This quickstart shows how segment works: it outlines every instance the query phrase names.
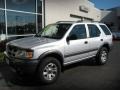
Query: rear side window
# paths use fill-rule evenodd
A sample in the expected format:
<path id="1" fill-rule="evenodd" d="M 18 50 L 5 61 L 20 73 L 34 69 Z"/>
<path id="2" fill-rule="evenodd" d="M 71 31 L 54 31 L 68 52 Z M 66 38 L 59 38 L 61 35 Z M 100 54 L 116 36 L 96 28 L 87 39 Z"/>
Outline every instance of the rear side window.
<path id="1" fill-rule="evenodd" d="M 96 25 L 88 24 L 88 26 L 90 37 L 91 38 L 95 37 L 99 37 L 101 32 L 100 31 L 98 27 Z"/>
<path id="2" fill-rule="evenodd" d="M 106 35 L 111 35 L 110 31 L 108 29 L 105 25 L 100 25 L 100 26 Z"/>

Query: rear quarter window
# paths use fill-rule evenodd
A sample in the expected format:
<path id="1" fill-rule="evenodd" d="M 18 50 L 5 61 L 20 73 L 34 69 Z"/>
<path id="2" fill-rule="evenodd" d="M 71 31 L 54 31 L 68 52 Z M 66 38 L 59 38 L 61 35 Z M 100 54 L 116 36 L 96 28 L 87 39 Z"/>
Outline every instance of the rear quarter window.
<path id="1" fill-rule="evenodd" d="M 105 34 L 106 35 L 111 35 L 111 33 L 109 29 L 104 25 L 100 25 L 100 26 Z"/>

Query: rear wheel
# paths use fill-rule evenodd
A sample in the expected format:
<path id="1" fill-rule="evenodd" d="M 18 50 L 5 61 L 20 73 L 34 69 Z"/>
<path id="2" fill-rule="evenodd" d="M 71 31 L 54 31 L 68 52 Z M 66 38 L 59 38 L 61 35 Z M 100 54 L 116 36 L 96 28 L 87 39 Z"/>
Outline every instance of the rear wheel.
<path id="1" fill-rule="evenodd" d="M 101 48 L 96 57 L 96 61 L 98 65 L 102 65 L 106 64 L 106 63 L 108 60 L 108 49 L 104 47 L 102 48 Z"/>
<path id="2" fill-rule="evenodd" d="M 50 84 L 55 82 L 58 78 L 60 74 L 61 70 L 61 64 L 60 63 L 56 58 L 52 57 L 48 57 L 43 60 L 42 61 L 39 66 L 38 72 L 38 76 L 41 82 L 45 84 Z"/>

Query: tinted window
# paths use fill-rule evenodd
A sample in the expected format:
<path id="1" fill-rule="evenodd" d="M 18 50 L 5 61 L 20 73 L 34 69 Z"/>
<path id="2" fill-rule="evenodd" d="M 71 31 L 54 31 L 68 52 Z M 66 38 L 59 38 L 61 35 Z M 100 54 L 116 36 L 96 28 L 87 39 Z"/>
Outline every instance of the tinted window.
<path id="1" fill-rule="evenodd" d="M 96 25 L 94 25 L 88 24 L 89 33 L 91 38 L 94 37 L 99 37 L 100 35 L 100 31 Z"/>
<path id="2" fill-rule="evenodd" d="M 110 31 L 108 29 L 105 25 L 100 25 L 100 26 L 106 35 L 111 35 Z"/>
<path id="3" fill-rule="evenodd" d="M 13 12 L 8 11 L 7 14 L 8 24 L 7 22 L 8 26 L 7 24 L 8 28 L 7 26 L 8 30 L 8 34 L 11 35 L 15 35 L 28 34 L 32 34 L 36 33 L 36 15 L 32 14 L 27 14 L 23 13 Z"/>
<path id="4" fill-rule="evenodd" d="M 36 12 L 36 0 L 6 0 L 7 9 L 10 9 L 23 11 L 32 12 Z"/>
<path id="5" fill-rule="evenodd" d="M 0 8 L 4 8 L 4 4 L 5 6 L 4 1 L 4 0 L 0 0 Z"/>
<path id="6" fill-rule="evenodd" d="M 5 12 L 2 10 L 0 10 L 0 34 L 5 34 L 6 33 L 5 26 Z"/>
<path id="7" fill-rule="evenodd" d="M 37 0 L 37 11 L 38 13 L 42 13 L 42 1 L 41 0 Z"/>
<path id="8" fill-rule="evenodd" d="M 72 37 L 76 38 L 77 39 L 83 39 L 87 37 L 85 25 L 76 25 L 71 32 L 69 36 Z"/>

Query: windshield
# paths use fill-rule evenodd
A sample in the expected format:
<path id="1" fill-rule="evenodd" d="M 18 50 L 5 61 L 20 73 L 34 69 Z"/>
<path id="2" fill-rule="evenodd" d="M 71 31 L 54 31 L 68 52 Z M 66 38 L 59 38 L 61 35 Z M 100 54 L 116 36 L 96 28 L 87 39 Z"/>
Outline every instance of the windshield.
<path id="1" fill-rule="evenodd" d="M 61 39 L 65 34 L 69 28 L 70 28 L 71 24 L 51 24 L 47 26 L 41 31 L 41 32 L 36 35 L 36 37 L 42 37 L 56 39 Z"/>

